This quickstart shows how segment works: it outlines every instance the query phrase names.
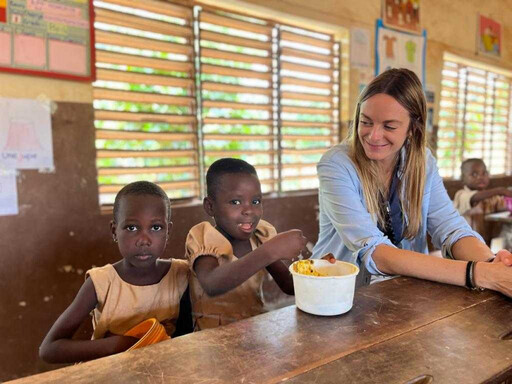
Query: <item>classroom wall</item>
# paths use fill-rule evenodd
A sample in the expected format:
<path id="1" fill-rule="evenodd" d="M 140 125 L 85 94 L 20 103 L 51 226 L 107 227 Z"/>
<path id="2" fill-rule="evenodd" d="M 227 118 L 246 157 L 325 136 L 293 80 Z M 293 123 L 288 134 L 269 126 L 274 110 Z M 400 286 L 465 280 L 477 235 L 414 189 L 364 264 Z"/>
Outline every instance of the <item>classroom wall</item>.
<path id="1" fill-rule="evenodd" d="M 93 266 L 116 261 L 119 257 L 109 232 L 110 215 L 101 213 L 98 206 L 95 161 L 94 134 L 91 85 L 84 83 L 16 75 L 0 74 L 0 97 L 40 98 L 54 100 L 57 108 L 52 120 L 55 172 L 21 171 L 17 178 L 20 212 L 17 216 L 0 217 L 2 267 L 0 271 L 0 334 L 2 338 L 0 349 L 0 381 L 36 373 L 56 367 L 45 364 L 37 358 L 37 348 L 52 323 L 72 300 L 84 279 L 84 271 Z M 512 70 L 512 0 L 424 0 L 421 5 L 422 23 L 428 31 L 427 56 L 427 83 L 435 87 L 439 98 L 442 58 L 445 51 Z M 355 26 L 369 28 L 373 35 L 375 19 L 379 17 L 381 0 L 325 0 L 314 2 L 307 0 L 249 0 L 244 3 L 232 0 L 215 0 L 216 5 L 225 4 L 231 7 L 287 19 L 311 27 L 317 24 L 327 29 L 338 30 Z M 281 230 L 296 227 L 303 229 L 307 237 L 316 242 L 318 228 L 316 193 L 302 194 L 266 199 L 264 217 Z M 476 15 L 478 11 L 503 23 L 503 57 L 499 60 L 477 57 L 475 53 Z M 207 218 L 197 203 L 173 207 L 174 227 L 167 256 L 182 256 L 186 232 L 194 224 Z M 351 111 L 357 97 L 361 73 L 353 69 L 344 80 L 349 90 L 349 106 L 345 108 Z M 457 188 L 453 181 L 449 188 Z"/>

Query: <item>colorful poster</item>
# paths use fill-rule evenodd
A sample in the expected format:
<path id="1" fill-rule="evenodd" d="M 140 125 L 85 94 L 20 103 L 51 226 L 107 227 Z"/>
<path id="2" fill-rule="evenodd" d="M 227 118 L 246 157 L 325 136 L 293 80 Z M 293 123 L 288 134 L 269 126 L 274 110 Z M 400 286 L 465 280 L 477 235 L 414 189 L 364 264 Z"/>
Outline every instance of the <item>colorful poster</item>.
<path id="1" fill-rule="evenodd" d="M 49 101 L 45 101 L 26 99 L 8 99 L 4 98 L 0 100 L 0 131 L 0 169 L 53 169 L 54 165 L 53 160 L 53 150 L 51 130 L 51 110 Z"/>
<path id="2" fill-rule="evenodd" d="M 388 27 L 391 28 L 419 34 L 421 33 L 420 16 L 420 0 L 382 0 L 382 14 L 383 24 Z"/>
<path id="3" fill-rule="evenodd" d="M 93 9 L 92 0 L 61 0 L 57 1 L 39 0 L 0 0 L 0 71 L 45 76 L 84 81 L 94 80 L 94 68 Z"/>
<path id="4" fill-rule="evenodd" d="M 416 73 L 424 84 L 425 70 L 426 34 L 425 30 L 421 36 L 393 30 L 389 28 L 384 27 L 381 20 L 377 20 L 376 33 L 376 66 L 375 71 L 377 75 L 390 68 L 406 68 Z"/>
<path id="5" fill-rule="evenodd" d="M 501 55 L 502 38 L 501 31 L 501 24 L 491 19 L 481 15 L 478 15 L 478 23 L 477 46 L 477 52 L 480 53 L 496 57 L 500 57 Z"/>

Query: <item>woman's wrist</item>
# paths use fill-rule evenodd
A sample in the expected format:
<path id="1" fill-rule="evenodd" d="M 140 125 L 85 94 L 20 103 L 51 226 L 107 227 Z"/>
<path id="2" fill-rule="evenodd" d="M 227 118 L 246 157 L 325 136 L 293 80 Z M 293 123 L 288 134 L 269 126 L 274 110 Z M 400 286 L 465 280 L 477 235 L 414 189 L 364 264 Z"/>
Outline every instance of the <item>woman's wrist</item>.
<path id="1" fill-rule="evenodd" d="M 473 279 L 474 277 L 474 285 L 479 288 L 493 289 L 490 285 L 490 279 L 488 278 L 489 268 L 491 265 L 490 263 L 482 262 L 476 262 L 474 266 Z"/>

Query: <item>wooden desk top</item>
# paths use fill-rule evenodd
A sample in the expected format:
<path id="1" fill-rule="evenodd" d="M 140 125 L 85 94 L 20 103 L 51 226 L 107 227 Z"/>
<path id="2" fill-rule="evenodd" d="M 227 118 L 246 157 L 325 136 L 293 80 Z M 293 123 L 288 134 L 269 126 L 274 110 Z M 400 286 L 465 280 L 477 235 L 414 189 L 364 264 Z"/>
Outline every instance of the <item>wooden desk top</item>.
<path id="1" fill-rule="evenodd" d="M 368 359 L 375 349 L 375 356 L 380 356 L 380 365 L 373 375 L 373 380 L 380 375 L 390 375 L 394 371 L 402 370 L 403 377 L 430 372 L 421 366 L 421 356 L 427 348 L 431 360 L 442 352 L 445 344 L 465 355 L 487 342 L 494 343 L 496 338 L 495 332 L 502 332 L 512 319 L 512 306 L 510 301 L 490 291 L 480 292 L 408 278 L 398 278 L 360 289 L 356 293 L 352 310 L 343 316 L 321 317 L 307 314 L 291 306 L 226 326 L 187 335 L 144 348 L 17 380 L 17 384 L 28 383 L 72 382 L 77 383 L 142 383 L 165 382 L 192 383 L 253 383 L 308 380 L 317 372 L 328 378 L 338 363 L 344 366 L 349 361 L 357 367 L 359 359 Z M 489 366 L 489 377 L 496 374 L 498 369 L 512 366 L 512 362 L 501 346 L 491 355 L 502 363 Z M 482 331 L 482 339 L 475 341 L 474 347 L 466 350 L 466 331 L 470 325 Z M 403 348 L 410 349 L 411 366 L 397 363 Z M 347 371 L 346 382 L 355 382 L 353 374 Z M 466 324 L 466 329 L 451 328 L 451 324 Z M 428 347 L 423 346 L 416 339 L 424 337 Z M 484 365 L 477 370 L 484 375 L 488 370 Z M 504 341 L 508 346 L 510 352 L 512 341 Z M 371 371 L 371 363 L 367 364 L 367 372 Z M 446 363 L 442 367 L 453 368 Z M 475 364 L 476 358 L 467 365 Z M 334 378 L 340 377 L 338 370 Z"/>
<path id="2" fill-rule="evenodd" d="M 510 212 L 506 211 L 502 212 L 500 212 L 488 214 L 484 216 L 485 221 L 490 221 L 499 222 L 507 224 L 512 224 L 512 216 Z"/>

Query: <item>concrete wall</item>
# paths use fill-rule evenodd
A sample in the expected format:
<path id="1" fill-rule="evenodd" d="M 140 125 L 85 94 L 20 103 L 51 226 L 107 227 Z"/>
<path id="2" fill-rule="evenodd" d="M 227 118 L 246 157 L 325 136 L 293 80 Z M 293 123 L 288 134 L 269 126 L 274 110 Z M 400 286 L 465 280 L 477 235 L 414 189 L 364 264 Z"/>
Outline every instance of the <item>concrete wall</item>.
<path id="1" fill-rule="evenodd" d="M 0 347 L 0 381 L 19 377 L 54 368 L 43 363 L 37 358 L 37 347 L 53 322 L 71 301 L 82 283 L 84 271 L 92 266 L 116 261 L 119 257 L 108 231 L 109 215 L 100 213 L 97 197 L 92 99 L 92 89 L 89 84 L 25 76 L 0 74 L 0 97 L 45 98 L 58 102 L 56 112 L 53 117 L 53 140 L 56 171 L 52 174 L 41 174 L 36 171 L 21 171 L 17 179 L 20 210 L 19 216 L 0 217 L 0 231 L 2 235 L 2 267 L 0 271 L 0 288 L 3 293 L 0 300 L 0 332 L 3 341 Z M 439 94 L 443 53 L 448 52 L 512 70 L 512 0 L 423 0 L 421 6 L 423 28 L 428 29 L 427 58 L 427 84 L 432 84 Z M 245 2 L 216 0 L 215 4 L 284 19 L 311 28 L 317 27 L 345 36 L 351 26 L 367 27 L 374 36 L 375 19 L 380 17 L 381 0 L 324 0 L 313 2 L 309 0 L 249 0 Z M 281 230 L 297 227 L 303 229 L 308 237 L 315 241 L 317 236 L 316 207 L 317 195 L 313 193 L 265 200 L 265 218 Z M 493 18 L 503 24 L 503 57 L 498 60 L 475 56 L 475 38 L 477 11 Z M 181 257 L 186 232 L 194 224 L 206 218 L 200 205 L 174 206 L 173 215 L 174 227 L 167 256 Z M 343 80 L 347 95 L 344 101 L 344 118 L 351 111 L 357 97 L 360 73 L 352 69 Z"/>

